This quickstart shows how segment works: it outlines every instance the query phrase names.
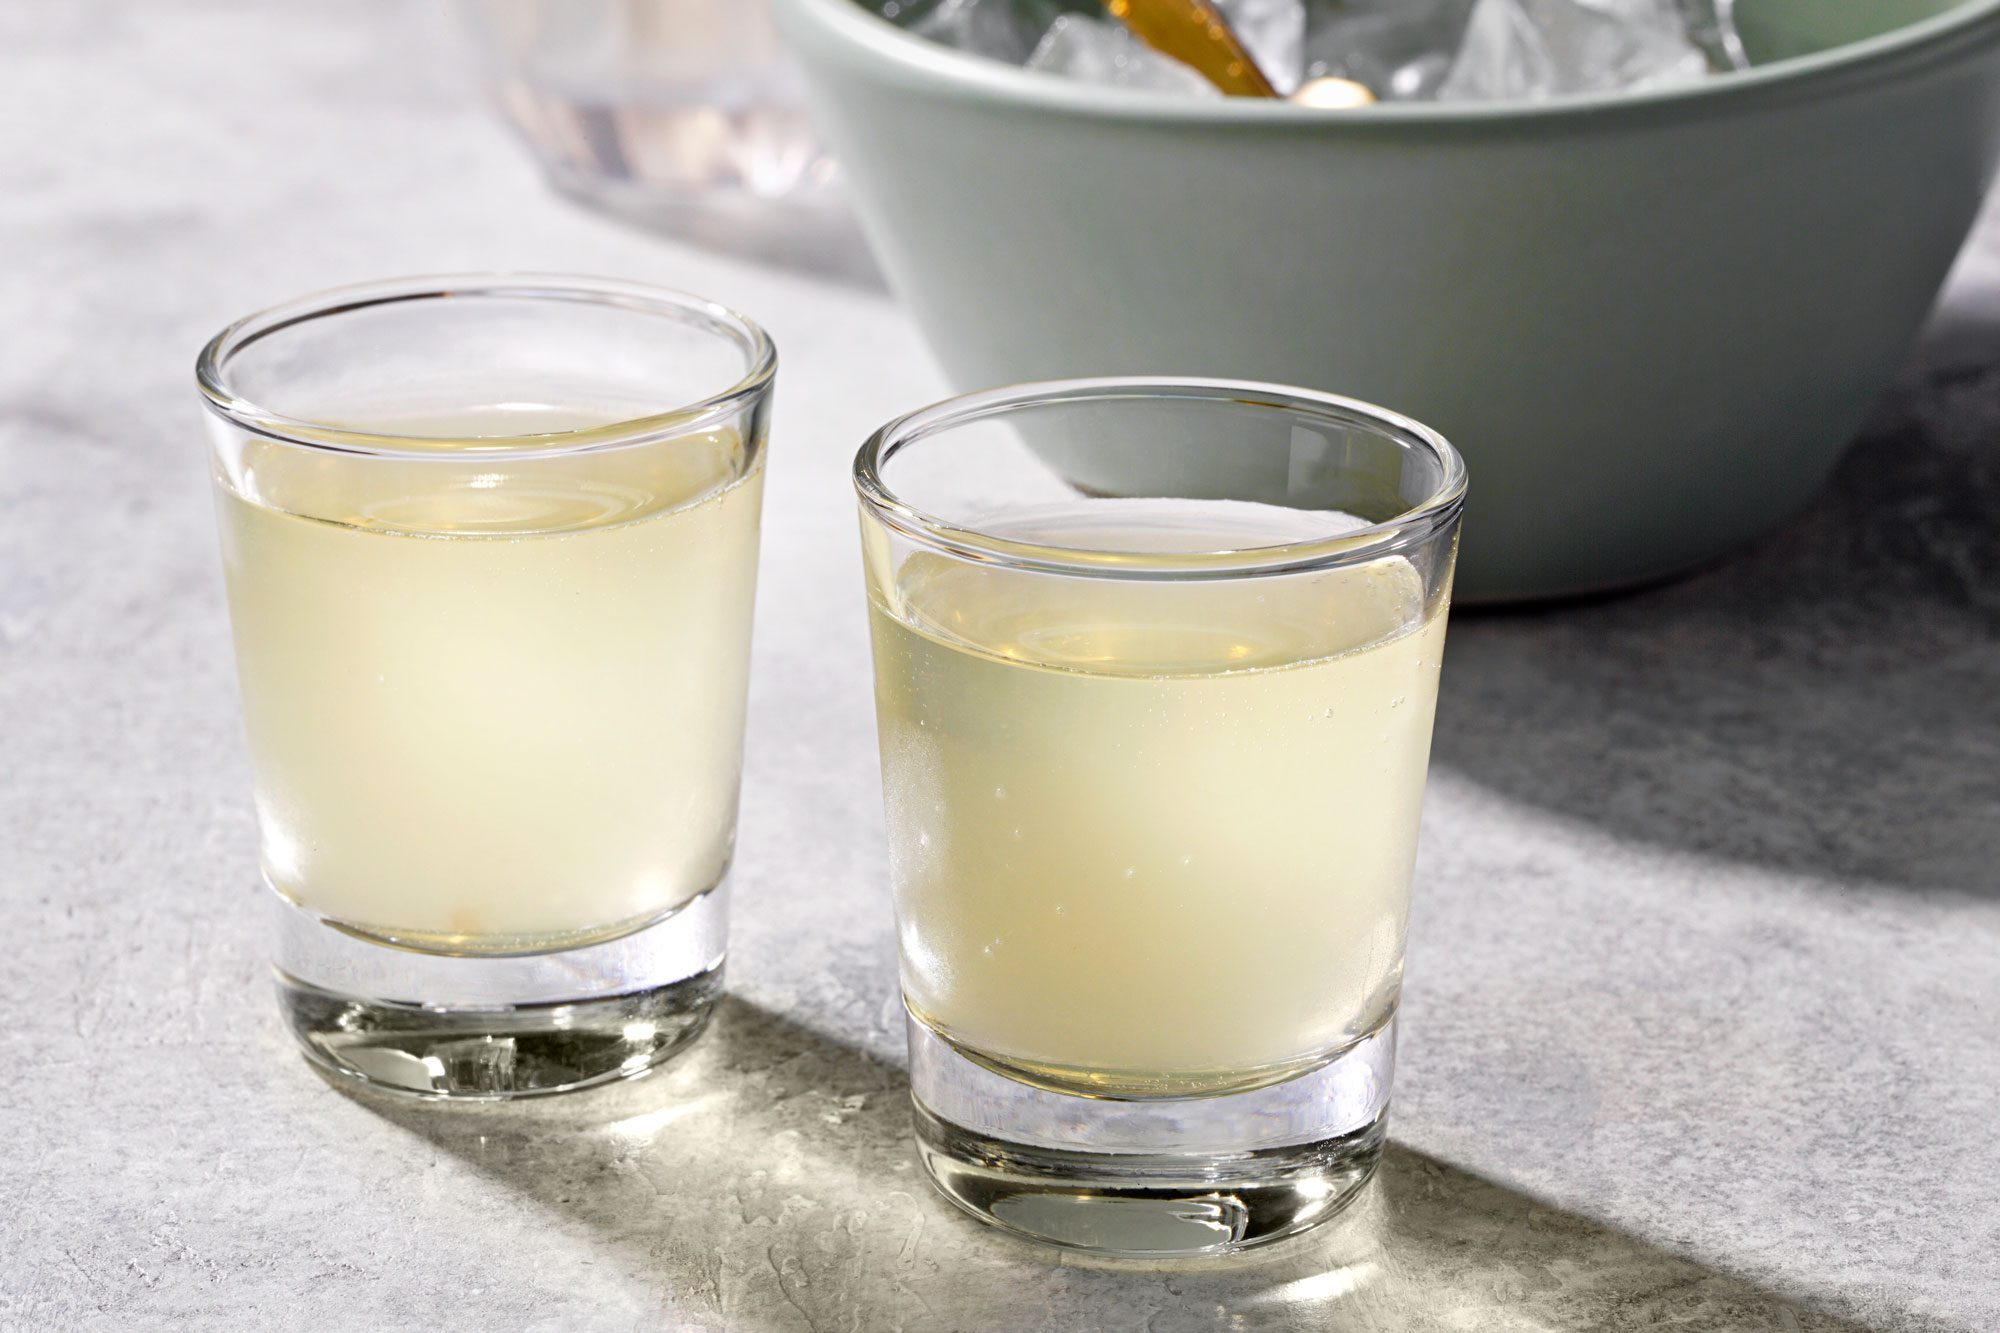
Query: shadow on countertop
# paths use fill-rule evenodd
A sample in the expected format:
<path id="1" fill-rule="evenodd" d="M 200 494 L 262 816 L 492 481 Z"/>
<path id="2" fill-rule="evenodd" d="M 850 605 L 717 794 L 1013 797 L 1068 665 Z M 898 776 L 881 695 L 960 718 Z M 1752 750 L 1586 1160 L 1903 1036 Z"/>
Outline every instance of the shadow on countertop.
<path id="1" fill-rule="evenodd" d="M 1310 1236 L 1235 1259 L 1176 1264 L 1090 1261 L 1011 1239 L 961 1216 L 928 1189 L 910 1151 L 906 1080 L 901 1070 L 734 997 L 723 1000 L 710 1035 L 654 1077 L 592 1093 L 488 1108 L 418 1105 L 342 1088 L 377 1115 L 432 1143 L 589 1234 L 598 1282 L 640 1287 L 668 1326 L 690 1319 L 745 1330 L 1090 1328 L 1168 1333 L 1195 1329 L 1430 1330 L 1768 1329 L 1808 1333 L 1866 1333 L 1866 1327 L 1809 1308 L 1400 1146 L 1390 1147 L 1376 1182 L 1344 1217 Z"/>
<path id="2" fill-rule="evenodd" d="M 2000 898 L 2000 368 L 1976 350 L 2000 348 L 2000 319 L 1946 324 L 1872 419 L 1813 508 L 1774 537 L 1702 574 L 1652 591 L 1537 609 L 1459 612 L 1452 626 L 1435 742 L 1435 762 L 1509 798 L 1592 823 L 1616 835 L 1787 871 Z"/>

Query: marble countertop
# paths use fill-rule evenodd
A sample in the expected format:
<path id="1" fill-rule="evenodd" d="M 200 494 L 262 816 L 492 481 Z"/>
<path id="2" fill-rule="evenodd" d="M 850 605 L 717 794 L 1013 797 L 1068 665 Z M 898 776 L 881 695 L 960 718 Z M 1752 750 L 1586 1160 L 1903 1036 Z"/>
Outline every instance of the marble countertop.
<path id="1" fill-rule="evenodd" d="M 877 284 L 727 258 L 642 235 L 553 199 L 480 102 L 444 18 L 429 5 L 78 2 L 0 7 L 0 241 L 6 356 L 0 359 L 0 920 L 16 944 L 0 954 L 0 1328 L 641 1329 L 1993 1330 L 2000 1317 L 2000 313 L 2000 226 L 1986 228 L 1923 348 L 1814 509 L 1776 537 L 1699 577 L 1638 595 L 1542 610 L 1462 614 L 1453 625 L 1424 832 L 1391 1147 L 1378 1184 L 1343 1224 L 1257 1257 L 1177 1267 L 1084 1263 L 985 1231 L 930 1195 L 910 1156 L 848 458 L 869 427 L 942 391 L 913 326 Z M 509 266 L 615 273 L 704 291 L 765 321 L 782 347 L 728 997 L 704 1043 L 652 1080 L 516 1108 L 442 1109 L 353 1097 L 324 1083 L 291 1051 L 270 1002 L 246 774 L 189 368 L 200 340 L 233 315 L 300 291 L 384 274 Z"/>

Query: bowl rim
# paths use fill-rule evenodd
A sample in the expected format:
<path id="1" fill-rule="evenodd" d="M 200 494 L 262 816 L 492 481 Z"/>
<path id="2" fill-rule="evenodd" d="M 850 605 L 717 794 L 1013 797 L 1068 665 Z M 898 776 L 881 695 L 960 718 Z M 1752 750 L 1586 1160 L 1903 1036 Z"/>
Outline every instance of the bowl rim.
<path id="1" fill-rule="evenodd" d="M 911 88 L 982 95 L 993 101 L 1110 120 L 1319 130 L 1333 124 L 1355 128 L 1412 125 L 1439 127 L 1497 126 L 1552 119 L 1597 118 L 1621 112 L 1705 111 L 1809 91 L 1822 92 L 1835 83 L 1870 79 L 1909 62 L 1948 58 L 1960 45 L 2000 42 L 2000 0 L 1965 0 L 1944 12 L 1863 40 L 1788 58 L 1724 76 L 1640 91 L 1584 94 L 1540 101 L 1397 102 L 1354 108 L 1318 108 L 1261 98 L 1177 99 L 1142 90 L 1093 85 L 1030 71 L 923 39 L 868 10 L 857 0 L 784 0 L 780 5 L 856 51 L 870 54 Z"/>

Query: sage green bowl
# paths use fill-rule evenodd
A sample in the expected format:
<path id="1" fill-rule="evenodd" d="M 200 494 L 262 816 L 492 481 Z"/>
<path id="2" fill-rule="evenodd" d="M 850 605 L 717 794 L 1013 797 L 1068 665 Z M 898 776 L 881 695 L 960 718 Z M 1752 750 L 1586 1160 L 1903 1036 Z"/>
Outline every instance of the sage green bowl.
<path id="1" fill-rule="evenodd" d="M 1806 503 L 1903 359 L 1972 224 L 2000 149 L 2000 0 L 1737 0 L 1755 71 L 1677 89 L 1534 104 L 1397 105 L 1329 112 L 1241 99 L 1187 102 L 1038 75 L 917 40 L 849 0 L 778 0 L 779 12 L 879 258 L 958 388 L 1093 374 L 1179 373 L 1295 383 L 1375 401 L 1439 427 L 1465 454 L 1472 482 L 1459 594 L 1478 601 L 1540 598 L 1643 583 L 1712 561 L 1780 523 Z"/>

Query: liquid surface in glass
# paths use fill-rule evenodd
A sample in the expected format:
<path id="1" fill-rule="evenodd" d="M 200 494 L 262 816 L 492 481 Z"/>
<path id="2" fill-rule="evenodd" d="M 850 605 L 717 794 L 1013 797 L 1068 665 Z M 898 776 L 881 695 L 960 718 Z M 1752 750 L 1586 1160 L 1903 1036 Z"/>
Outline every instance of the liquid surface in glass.
<path id="1" fill-rule="evenodd" d="M 561 458 L 511 458 L 490 436 L 604 426 L 616 415 L 512 403 L 503 408 L 340 423 L 347 428 L 428 436 L 424 459 L 363 460 L 255 440 L 219 486 L 224 554 L 267 876 L 278 892 L 332 921 L 417 946 L 475 952 L 543 947 L 612 933 L 660 916 L 715 885 L 733 846 L 762 474 L 733 430 Z"/>
<path id="2" fill-rule="evenodd" d="M 1051 1086 L 1142 1095 L 1233 1089 L 1284 1077 L 1369 1033 L 1389 1015 L 1399 985 L 1407 904 L 1444 634 L 1443 604 L 1427 608 L 1419 572 L 1401 557 L 1298 575 L 1179 583 L 1057 576 L 918 553 L 872 587 L 883 768 L 906 995 L 917 1014 L 974 1057 Z M 1326 535 L 1328 516 L 1235 502 L 1096 499 L 978 524 L 982 530 L 1028 543 L 1160 552 L 1241 549 Z"/>

